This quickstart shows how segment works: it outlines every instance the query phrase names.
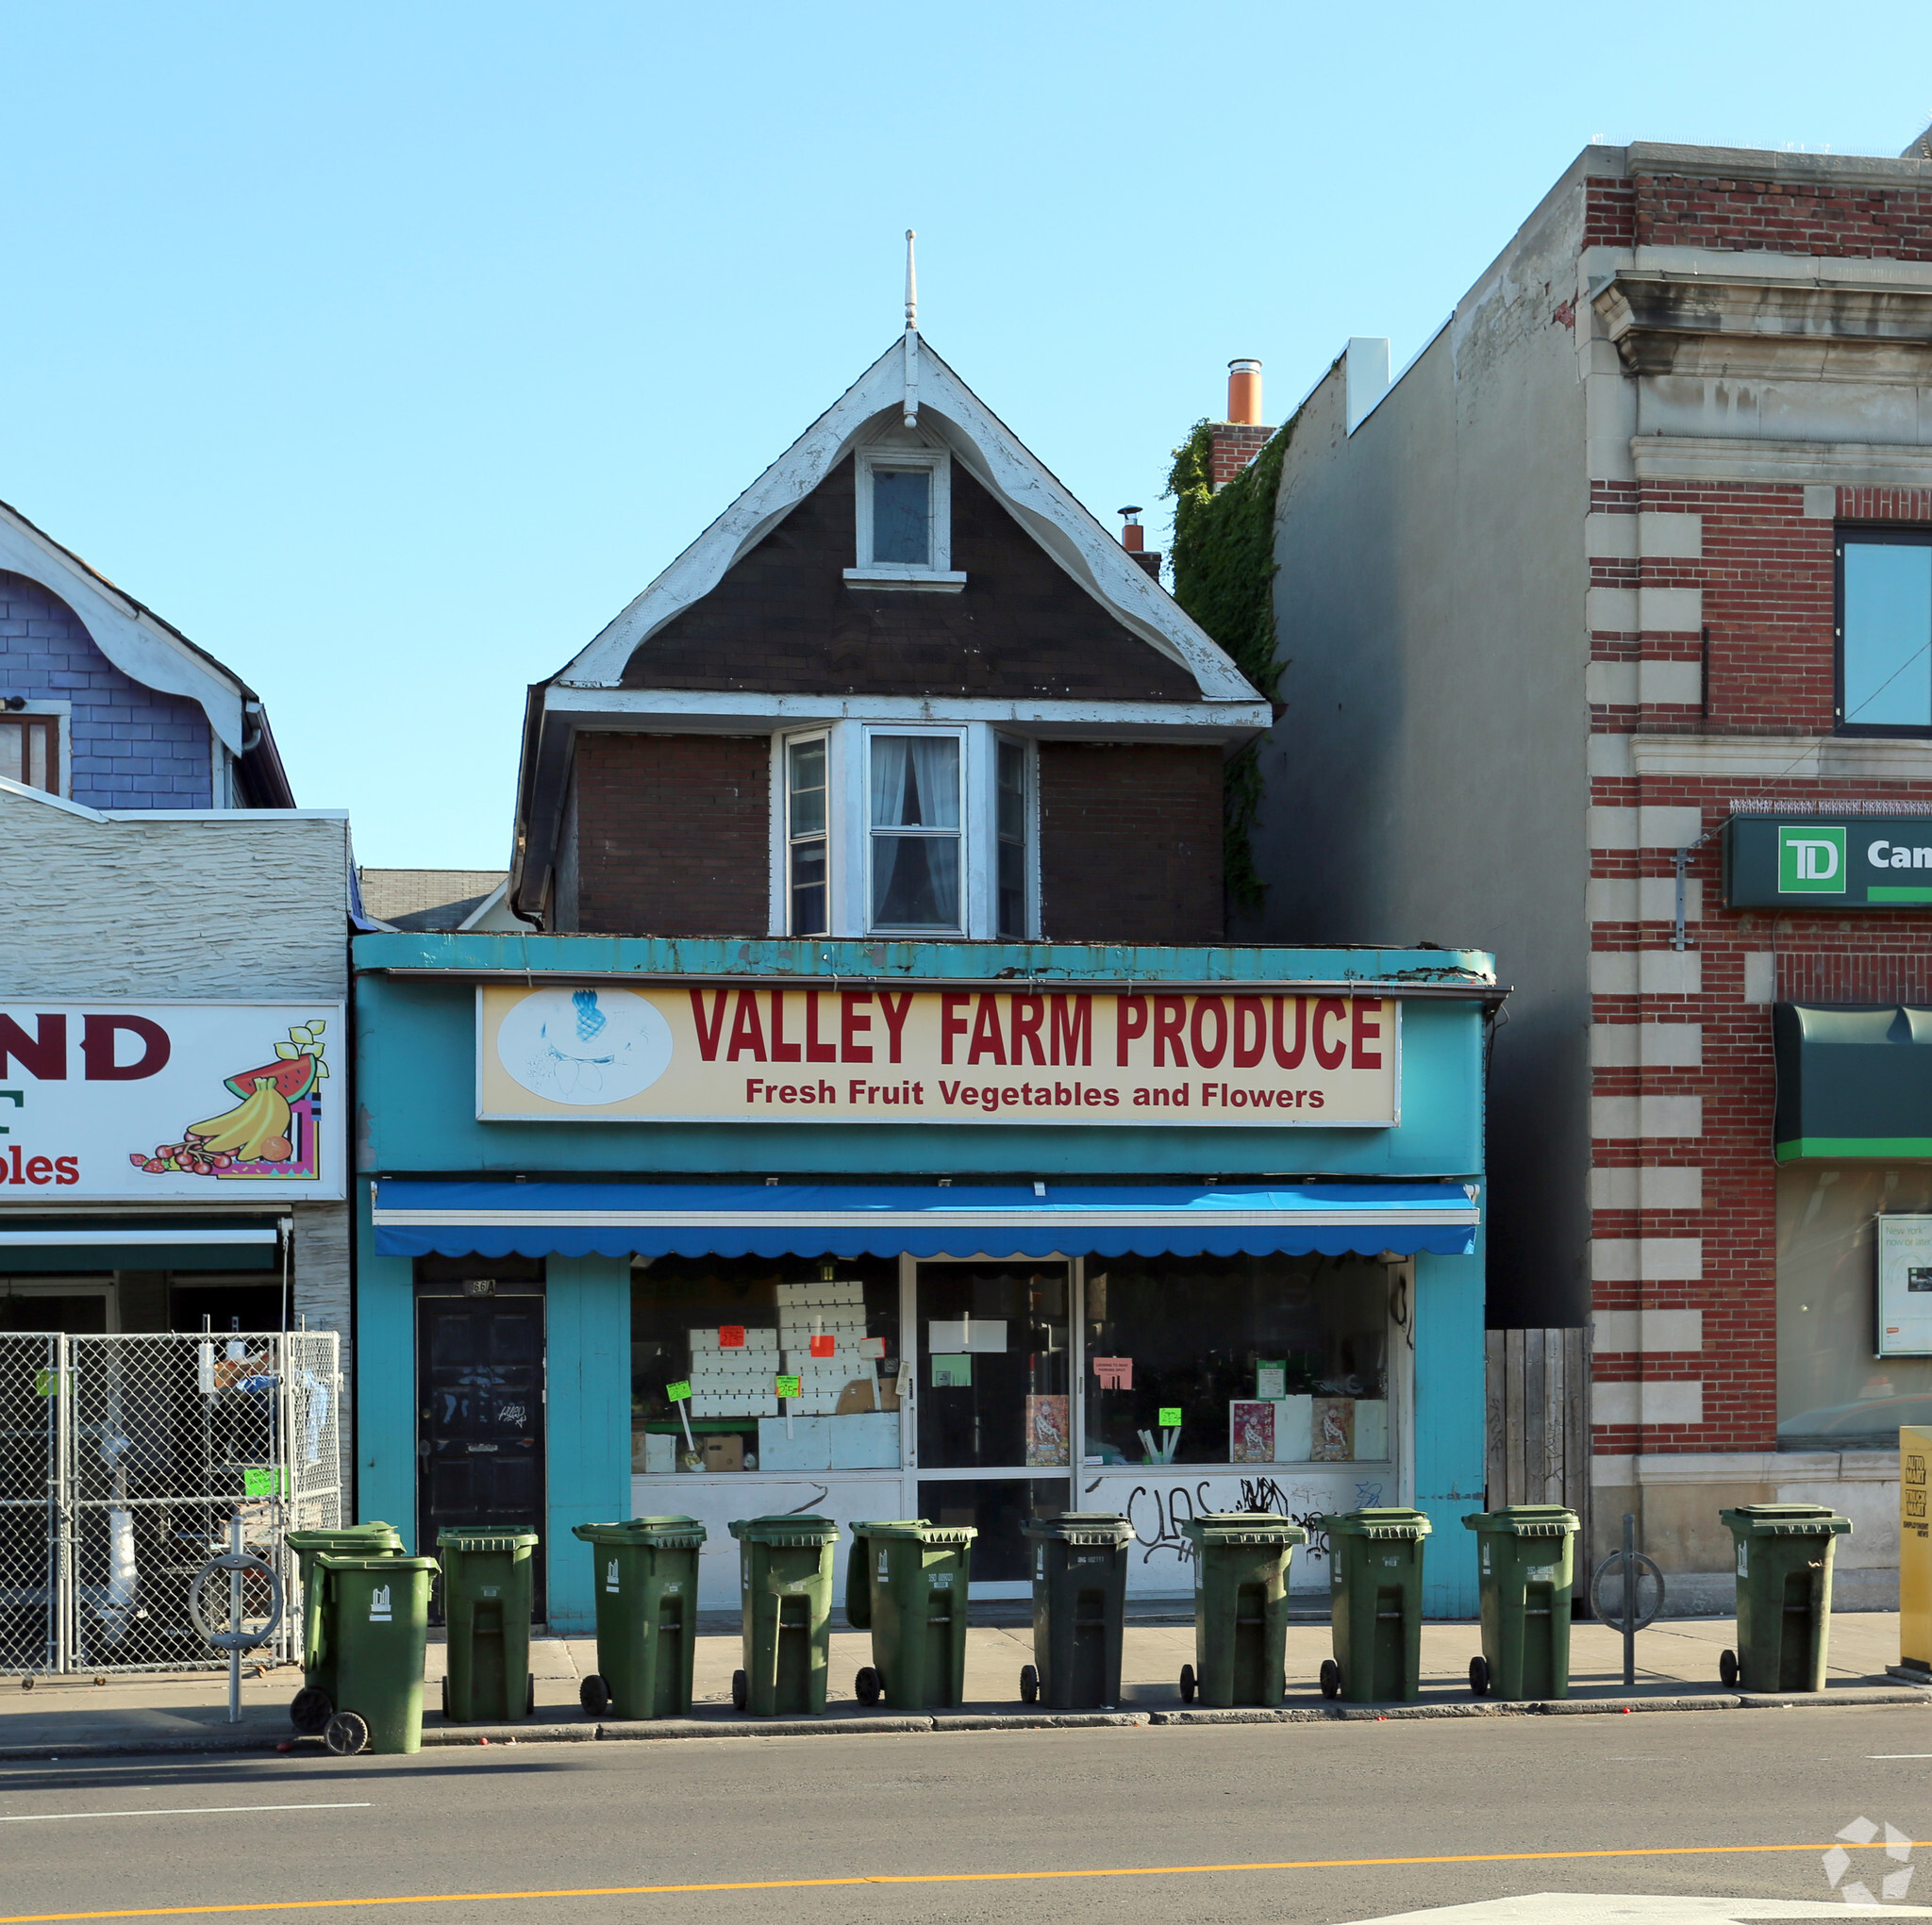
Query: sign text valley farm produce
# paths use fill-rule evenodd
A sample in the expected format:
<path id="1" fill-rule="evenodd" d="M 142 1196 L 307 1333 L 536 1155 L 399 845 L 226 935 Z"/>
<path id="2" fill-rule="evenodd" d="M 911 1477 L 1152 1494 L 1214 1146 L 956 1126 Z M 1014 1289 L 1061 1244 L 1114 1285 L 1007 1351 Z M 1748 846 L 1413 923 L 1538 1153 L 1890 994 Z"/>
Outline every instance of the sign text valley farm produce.
<path id="1" fill-rule="evenodd" d="M 1220 1126 L 1391 1126 L 1399 1118 L 1400 1004 L 1394 999 L 1322 993 L 979 989 L 936 990 L 729 984 L 655 988 L 484 987 L 478 990 L 477 1115 L 482 1119 L 1053 1123 Z"/>

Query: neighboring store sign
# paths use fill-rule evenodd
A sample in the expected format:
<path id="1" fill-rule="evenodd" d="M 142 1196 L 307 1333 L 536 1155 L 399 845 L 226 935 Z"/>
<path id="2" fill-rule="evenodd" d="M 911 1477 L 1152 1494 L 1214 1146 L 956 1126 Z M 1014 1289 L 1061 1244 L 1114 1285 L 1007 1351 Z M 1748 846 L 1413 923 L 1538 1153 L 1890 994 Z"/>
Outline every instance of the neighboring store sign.
<path id="1" fill-rule="evenodd" d="M 1783 819 L 1768 816 L 1733 816 L 1725 829 L 1724 890 L 1728 907 L 1902 908 L 1932 906 L 1932 816 L 1850 815 Z"/>
<path id="2" fill-rule="evenodd" d="M 1216 1127 L 1389 1127 L 1399 1121 L 1400 1004 L 1393 999 L 1313 993 L 907 990 L 733 983 L 660 988 L 486 987 L 478 989 L 477 1116 L 482 1120 L 1054 1124 Z"/>
<path id="3" fill-rule="evenodd" d="M 1932 1216 L 1881 1215 L 1876 1219 L 1877 1309 L 1876 1352 L 1880 1355 L 1932 1355 Z"/>
<path id="4" fill-rule="evenodd" d="M 341 1199 L 346 1194 L 341 1064 L 344 1052 L 341 1004 L 0 1004 L 0 1203 L 41 1206 L 90 1201 L 242 1203 Z"/>

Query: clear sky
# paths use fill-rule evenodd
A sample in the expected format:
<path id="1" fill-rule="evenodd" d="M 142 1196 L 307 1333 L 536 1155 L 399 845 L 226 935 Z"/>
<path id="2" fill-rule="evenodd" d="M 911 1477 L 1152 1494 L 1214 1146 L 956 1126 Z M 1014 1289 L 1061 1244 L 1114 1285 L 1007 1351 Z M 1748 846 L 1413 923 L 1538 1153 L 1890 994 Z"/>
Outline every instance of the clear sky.
<path id="1" fill-rule="evenodd" d="M 929 340 L 1094 511 L 1139 501 L 1161 531 L 1167 453 L 1197 418 L 1222 412 L 1229 357 L 1264 358 L 1271 421 L 1283 419 L 1351 334 L 1390 335 L 1398 366 L 1422 344 L 1583 144 L 1641 139 L 1893 156 L 1932 119 L 1932 8 L 1919 4 L 1688 6 L 1628 17 L 1583 7 L 977 4 L 218 6 L 15 3 L 1 9 L 0 494 L 235 668 L 264 694 L 301 803 L 351 807 L 359 859 L 382 866 L 505 864 L 524 688 L 567 660 L 824 407 L 899 330 L 904 228 L 920 230 L 922 322 Z"/>

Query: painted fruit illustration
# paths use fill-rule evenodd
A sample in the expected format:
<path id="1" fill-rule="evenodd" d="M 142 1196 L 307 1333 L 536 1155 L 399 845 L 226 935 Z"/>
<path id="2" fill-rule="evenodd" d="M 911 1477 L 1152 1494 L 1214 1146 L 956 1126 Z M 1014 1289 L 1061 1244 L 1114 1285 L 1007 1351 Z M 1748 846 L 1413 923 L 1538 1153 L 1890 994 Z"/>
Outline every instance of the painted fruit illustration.
<path id="1" fill-rule="evenodd" d="M 320 1079 L 328 1076 L 321 1036 L 325 1024 L 320 1020 L 291 1028 L 288 1042 L 275 1044 L 276 1060 L 225 1079 L 225 1087 L 242 1100 L 230 1109 L 188 1127 L 180 1142 L 158 1146 L 151 1156 L 132 1153 L 130 1161 L 149 1173 L 175 1172 L 219 1176 L 255 1165 L 286 1163 L 293 1159 L 296 1126 L 291 1107 L 308 1096 Z"/>

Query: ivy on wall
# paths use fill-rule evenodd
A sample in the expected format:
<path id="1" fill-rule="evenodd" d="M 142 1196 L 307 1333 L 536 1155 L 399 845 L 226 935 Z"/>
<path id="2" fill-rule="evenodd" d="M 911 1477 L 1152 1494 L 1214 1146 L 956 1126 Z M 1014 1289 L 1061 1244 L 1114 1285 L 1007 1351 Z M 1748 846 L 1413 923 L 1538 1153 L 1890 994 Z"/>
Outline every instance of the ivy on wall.
<path id="1" fill-rule="evenodd" d="M 1279 429 L 1249 465 L 1216 493 L 1211 485 L 1211 429 L 1203 420 L 1174 452 L 1167 492 L 1175 502 L 1173 556 L 1174 596 L 1264 698 L 1274 704 L 1283 664 L 1275 660 L 1276 628 L 1274 606 L 1275 509 L 1283 462 L 1295 423 Z M 1226 763 L 1224 792 L 1224 875 L 1230 904 L 1242 910 L 1257 909 L 1266 891 L 1254 865 L 1250 834 L 1262 794 L 1257 743 L 1249 743 Z"/>

